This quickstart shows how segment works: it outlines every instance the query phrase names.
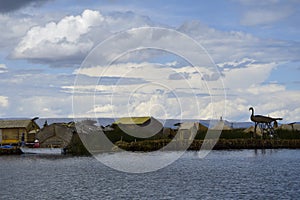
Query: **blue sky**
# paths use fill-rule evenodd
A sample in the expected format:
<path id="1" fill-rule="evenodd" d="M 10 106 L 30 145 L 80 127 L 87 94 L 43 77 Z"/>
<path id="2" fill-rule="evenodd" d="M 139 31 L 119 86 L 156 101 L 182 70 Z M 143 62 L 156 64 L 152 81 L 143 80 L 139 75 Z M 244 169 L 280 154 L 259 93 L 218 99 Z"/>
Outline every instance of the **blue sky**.
<path id="1" fill-rule="evenodd" d="M 237 121 L 249 121 L 248 107 L 253 106 L 261 114 L 284 118 L 284 122 L 300 121 L 299 93 L 300 85 L 300 64 L 299 60 L 300 50 L 300 3 L 296 0 L 281 1 L 277 0 L 258 1 L 254 0 L 174 1 L 120 1 L 116 0 L 96 1 L 56 1 L 0 1 L 0 25 L 2 29 L 0 49 L 0 117 L 72 117 L 75 112 L 71 102 L 77 102 L 77 116 L 92 117 L 114 117 L 132 115 L 152 115 L 159 118 L 194 118 L 207 119 L 221 115 L 230 120 Z M 214 63 L 207 64 L 208 57 L 202 58 L 204 51 L 193 52 L 191 47 L 173 32 L 154 31 L 157 37 L 146 42 L 140 36 L 147 38 L 149 32 L 130 32 L 133 28 L 156 27 L 177 31 L 183 34 L 202 46 L 214 62 L 215 69 L 209 67 Z M 166 50 L 138 50 L 127 52 L 129 47 L 136 46 L 142 43 L 168 47 L 176 44 L 178 52 L 183 52 L 188 58 L 199 58 L 198 53 L 203 61 L 202 65 L 192 66 L 188 59 Z M 101 44 L 108 45 L 105 49 L 118 48 L 116 41 L 120 42 L 122 51 L 103 50 Z M 92 49 L 103 56 L 101 61 L 89 55 Z M 106 70 L 105 61 L 109 62 L 113 53 L 120 53 Z M 126 41 L 120 37 L 126 30 L 134 39 Z M 115 42 L 102 43 L 111 37 L 117 37 Z M 93 104 L 83 103 L 93 99 Z"/>

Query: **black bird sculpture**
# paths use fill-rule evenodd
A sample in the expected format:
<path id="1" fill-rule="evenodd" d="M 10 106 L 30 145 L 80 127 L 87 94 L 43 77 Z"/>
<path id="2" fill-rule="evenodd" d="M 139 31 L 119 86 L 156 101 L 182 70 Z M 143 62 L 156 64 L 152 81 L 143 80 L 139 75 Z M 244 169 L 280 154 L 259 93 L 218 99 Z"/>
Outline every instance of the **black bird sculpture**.
<path id="1" fill-rule="evenodd" d="M 271 127 L 271 123 L 274 122 L 274 124 L 277 124 L 277 120 L 282 120 L 282 118 L 274 118 L 266 116 L 260 115 L 254 115 L 254 109 L 255 108 L 251 107 L 250 106 L 249 111 L 252 111 L 251 118 L 250 116 L 251 122 L 252 120 L 255 124 L 255 127 L 254 132 L 256 135 L 256 129 L 258 124 L 264 124 L 268 126 L 269 127 Z"/>

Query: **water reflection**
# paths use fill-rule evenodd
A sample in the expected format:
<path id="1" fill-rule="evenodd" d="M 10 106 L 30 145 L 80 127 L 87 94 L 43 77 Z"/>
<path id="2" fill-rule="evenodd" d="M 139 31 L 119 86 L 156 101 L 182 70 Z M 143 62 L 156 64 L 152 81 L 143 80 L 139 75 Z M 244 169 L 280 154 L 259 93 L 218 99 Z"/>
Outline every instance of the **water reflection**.
<path id="1" fill-rule="evenodd" d="M 254 154 L 255 156 L 264 155 L 269 155 L 275 153 L 279 152 L 278 151 L 277 149 L 254 149 Z"/>

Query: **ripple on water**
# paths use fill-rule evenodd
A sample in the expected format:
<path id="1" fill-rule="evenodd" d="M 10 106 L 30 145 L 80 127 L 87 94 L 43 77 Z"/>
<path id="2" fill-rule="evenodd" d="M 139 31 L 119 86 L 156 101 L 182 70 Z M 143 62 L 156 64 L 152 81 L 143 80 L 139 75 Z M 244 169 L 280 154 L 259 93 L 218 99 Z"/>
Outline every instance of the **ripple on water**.
<path id="1" fill-rule="evenodd" d="M 213 151 L 204 159 L 199 158 L 197 152 L 187 152 L 178 160 L 167 167 L 154 172 L 141 174 L 133 174 L 116 171 L 107 167 L 91 157 L 72 157 L 60 156 L 56 157 L 32 156 L 0 156 L 0 164 L 0 187 L 1 199 L 116 199 L 161 199 L 200 199 L 215 198 L 252 199 L 256 198 L 281 199 L 296 199 L 300 197 L 300 182 L 298 172 L 300 168 L 300 150 L 243 150 L 239 151 Z M 171 154 L 175 152 L 162 152 L 155 155 L 166 154 Z"/>

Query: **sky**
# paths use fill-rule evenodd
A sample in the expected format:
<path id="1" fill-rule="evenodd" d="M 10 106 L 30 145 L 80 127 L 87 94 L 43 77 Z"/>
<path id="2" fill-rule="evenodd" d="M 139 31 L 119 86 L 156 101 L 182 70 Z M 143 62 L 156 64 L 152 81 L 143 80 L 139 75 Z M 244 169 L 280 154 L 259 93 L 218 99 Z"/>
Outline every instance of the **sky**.
<path id="1" fill-rule="evenodd" d="M 101 1 L 15 0 L 8 1 L 0 0 L 0 25 L 1 29 L 0 40 L 0 118 L 23 117 L 94 117 L 153 116 L 159 118 L 169 118 L 208 119 L 222 117 L 231 121 L 249 121 L 249 106 L 255 107 L 255 113 L 276 117 L 282 117 L 284 124 L 300 120 L 300 56 L 300 2 L 296 0 L 238 0 L 184 1 L 168 0 L 164 1 L 106 0 Z"/>

